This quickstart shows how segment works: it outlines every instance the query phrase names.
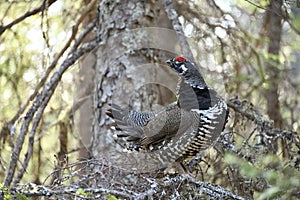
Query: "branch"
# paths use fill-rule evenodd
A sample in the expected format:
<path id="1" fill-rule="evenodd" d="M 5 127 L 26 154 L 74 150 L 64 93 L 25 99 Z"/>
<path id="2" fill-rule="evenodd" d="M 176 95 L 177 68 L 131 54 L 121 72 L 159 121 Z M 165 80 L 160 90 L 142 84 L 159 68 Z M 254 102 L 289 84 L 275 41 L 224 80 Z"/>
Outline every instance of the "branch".
<path id="1" fill-rule="evenodd" d="M 210 183 L 197 180 L 192 177 L 188 175 L 186 176 L 181 176 L 178 177 L 180 181 L 187 181 L 188 183 L 192 183 L 198 186 L 200 191 L 202 190 L 211 196 L 211 197 L 221 199 L 230 198 L 236 200 L 245 200 L 246 198 L 239 196 L 220 186 L 216 185 Z M 178 181 L 176 176 L 174 181 Z"/>
<path id="2" fill-rule="evenodd" d="M 72 33 L 70 37 L 62 49 L 58 52 L 56 56 L 52 62 L 46 70 L 45 74 L 43 76 L 33 92 L 28 99 L 21 107 L 15 115 L 9 121 L 4 124 L 2 129 L 0 133 L 0 136 L 5 135 L 5 131 L 11 129 L 11 128 L 15 122 L 21 115 L 25 110 L 31 101 L 36 97 L 38 93 L 49 77 L 51 72 L 56 66 L 59 60 L 70 46 L 73 40 L 74 41 L 80 25 L 83 20 L 88 14 L 90 12 L 94 5 L 96 0 L 94 0 L 87 5 L 87 7 L 77 22 L 73 27 L 72 29 Z M 75 51 L 76 48 L 80 45 L 87 34 L 91 32 L 91 31 L 94 27 L 96 23 L 96 20 L 93 20 L 92 22 L 87 25 L 81 34 L 75 42 L 75 43 L 70 51 L 71 52 Z M 11 133 L 12 136 L 15 133 Z"/>
<path id="3" fill-rule="evenodd" d="M 290 130 L 279 129 L 275 127 L 274 128 L 274 124 L 272 120 L 268 120 L 258 113 L 254 113 L 254 114 L 247 111 L 243 108 L 243 102 L 238 99 L 232 99 L 226 102 L 229 108 L 232 108 L 235 112 L 239 113 L 243 116 L 252 121 L 262 130 L 270 135 L 271 135 L 274 137 L 283 138 L 287 137 L 287 135 L 291 134 L 295 134 L 297 135 L 294 131 Z M 252 107 L 252 109 L 253 112 L 258 112 L 253 109 Z"/>
<path id="4" fill-rule="evenodd" d="M 199 194 L 202 190 L 203 191 L 215 199 L 221 199 L 228 198 L 236 200 L 245 200 L 246 198 L 237 195 L 220 186 L 216 185 L 206 182 L 199 181 L 194 179 L 190 176 L 177 176 L 173 178 L 168 178 L 164 180 L 162 184 L 158 184 L 154 181 L 149 179 L 146 180 L 153 182 L 153 188 L 150 188 L 144 192 L 139 193 L 128 190 L 122 190 L 122 188 L 107 188 L 103 187 L 87 188 L 79 188 L 71 185 L 57 190 L 51 189 L 43 185 L 38 185 L 30 183 L 23 185 L 19 185 L 11 189 L 11 194 L 18 193 L 28 196 L 39 196 L 64 195 L 69 194 L 75 196 L 83 197 L 89 194 L 91 197 L 96 198 L 98 194 L 108 194 L 113 195 L 124 198 L 135 199 L 144 199 L 153 196 L 158 188 L 154 187 L 161 187 L 163 188 L 167 186 L 172 188 L 172 185 L 181 183 L 185 181 L 189 184 L 193 184 L 197 186 Z M 81 195 L 77 194 L 81 192 Z"/>
<path id="5" fill-rule="evenodd" d="M 226 102 L 228 106 L 229 107 L 233 109 L 235 111 L 241 114 L 247 118 L 252 121 L 259 121 L 256 117 L 256 116 L 252 114 L 247 112 L 241 107 L 241 103 L 242 103 L 240 100 L 236 99 L 232 100 L 230 100 Z"/>
<path id="6" fill-rule="evenodd" d="M 24 126 L 25 121 L 23 122 L 20 134 L 17 141 L 17 145 L 14 147 L 14 151 L 11 159 L 9 171 L 7 174 L 7 178 L 5 184 L 11 183 L 13 175 L 15 171 L 16 163 L 15 159 L 19 157 L 20 151 L 22 147 L 26 133 L 27 133 L 29 124 L 33 117 L 36 110 L 38 110 L 29 135 L 29 141 L 26 154 L 20 170 L 15 180 L 14 181 L 14 185 L 19 182 L 23 175 L 27 167 L 33 152 L 33 146 L 35 133 L 43 113 L 56 87 L 60 79 L 60 77 L 56 82 L 52 82 L 54 87 L 53 91 L 49 90 L 47 95 L 45 95 L 46 99 L 42 100 L 40 105 L 33 111 L 31 119 L 27 121 Z M 77 33 L 80 25 L 84 19 L 93 8 L 93 5 L 95 5 L 96 0 L 93 0 L 87 7 L 77 22 L 75 26 L 73 26 L 72 33 L 69 39 L 53 61 L 47 69 L 46 72 L 39 83 L 36 87 L 34 92 L 23 106 L 19 109 L 17 113 L 10 121 L 6 123 L 6 128 L 10 129 L 11 124 L 15 123 L 20 116 L 32 100 L 35 99 L 39 101 L 41 95 L 37 96 L 39 91 L 45 83 L 49 76 L 51 72 L 55 67 L 58 61 L 69 47 L 73 40 L 74 40 Z M 71 49 L 69 55 L 73 53 L 76 54 L 76 50 L 85 38 L 87 34 L 91 32 L 95 25 L 96 21 L 97 20 L 93 20 L 90 24 L 87 25 L 78 38 Z M 16 129 L 13 127 L 11 130 L 13 133 Z M 1 135 L 3 130 L 8 130 L 2 128 Z"/>
<path id="7" fill-rule="evenodd" d="M 22 185 L 18 185 L 18 186 L 11 189 L 11 193 L 13 194 L 17 193 L 22 194 L 28 197 L 33 196 L 50 196 L 54 195 L 61 196 L 61 197 L 67 194 L 84 198 L 87 196 L 85 195 L 93 194 L 93 197 L 97 197 L 97 194 L 101 194 L 102 197 L 104 193 L 105 194 L 115 195 L 124 198 L 130 198 L 130 200 L 133 196 L 124 191 L 124 192 L 112 189 L 99 187 L 100 188 L 80 188 L 69 186 L 63 188 L 59 190 L 52 190 L 47 187 L 43 185 L 37 185 L 33 183 L 27 183 L 29 184 Z"/>
<path id="8" fill-rule="evenodd" d="M 275 14 L 280 17 L 284 17 L 283 16 L 281 13 L 274 10 L 268 7 L 265 7 L 261 6 L 258 4 L 249 0 L 245 0 L 245 1 L 254 6 L 260 9 L 271 12 Z"/>
<path id="9" fill-rule="evenodd" d="M 19 117 L 19 116 L 25 109 L 32 100 L 38 93 L 38 92 L 42 86 L 43 86 L 51 72 L 53 70 L 57 63 L 59 59 L 63 54 L 69 47 L 71 43 L 75 38 L 79 26 L 83 19 L 83 17 L 81 17 L 77 22 L 71 36 L 68 41 L 65 45 L 64 47 L 59 53 L 56 58 L 47 69 L 45 74 L 36 88 L 34 92 L 27 101 L 21 108 L 17 113 L 10 122 L 14 122 L 12 120 L 16 120 L 15 118 Z M 16 179 L 15 178 L 14 184 L 16 184 L 22 177 L 28 165 L 30 159 L 32 155 L 33 150 L 34 136 L 39 123 L 40 119 L 49 100 L 46 100 L 39 111 L 33 124 L 32 130 L 31 130 L 29 138 L 29 143 L 27 149 L 27 153 L 26 153 L 22 167 L 19 172 Z M 71 49 L 70 53 L 74 52 L 82 42 L 87 34 L 90 33 L 96 22 L 94 19 L 90 24 L 88 24 L 79 37 L 76 41 Z M 89 9 L 86 9 L 86 12 L 81 16 L 87 16 L 87 13 L 90 12 L 91 6 L 88 6 Z"/>
<path id="10" fill-rule="evenodd" d="M 18 136 L 16 144 L 12 152 L 9 168 L 5 178 L 4 185 L 9 186 L 13 178 L 22 148 L 24 142 L 25 136 L 29 128 L 29 126 L 35 114 L 36 114 L 30 134 L 35 133 L 38 124 L 40 120 L 42 114 L 45 107 L 48 103 L 52 96 L 62 76 L 67 69 L 71 66 L 83 55 L 93 50 L 97 46 L 98 42 L 97 40 L 92 40 L 92 41 L 83 45 L 79 49 L 75 51 L 70 53 L 69 55 L 61 65 L 56 71 L 45 85 L 42 91 L 35 99 L 32 105 L 27 112 L 21 127 L 19 136 Z"/>
<path id="11" fill-rule="evenodd" d="M 173 28 L 176 33 L 178 37 L 181 48 L 182 51 L 184 55 L 188 56 L 191 60 L 194 60 L 192 52 L 188 43 L 180 22 L 179 23 L 178 15 L 176 11 L 173 7 L 172 2 L 171 0 L 162 0 L 162 2 L 163 4 L 169 19 L 171 20 L 173 27 Z"/>
<path id="12" fill-rule="evenodd" d="M 148 198 L 152 199 L 161 198 L 165 198 L 180 199 L 188 196 L 181 196 L 188 192 L 190 197 L 210 197 L 214 199 L 225 199 L 244 200 L 245 198 L 235 194 L 220 186 L 197 180 L 189 175 L 176 175 L 171 177 L 167 175 L 160 178 L 153 178 L 153 175 L 149 174 L 139 174 L 128 172 L 107 164 L 107 161 L 93 159 L 76 162 L 59 169 L 60 172 L 66 170 L 69 172 L 59 179 L 55 179 L 55 183 L 49 186 L 43 185 L 38 185 L 31 183 L 16 186 L 11 188 L 9 192 L 12 194 L 18 193 L 28 196 L 52 196 L 52 198 L 61 198 L 62 196 L 72 198 L 76 197 L 86 198 L 88 197 L 93 199 L 105 195 L 112 195 L 118 198 L 135 199 L 143 199 Z M 125 180 L 125 183 L 122 177 L 128 175 L 133 179 L 134 179 L 137 185 L 133 185 Z M 93 181 L 94 181 L 94 187 L 89 186 L 85 188 L 83 183 Z M 49 176 L 53 176 L 59 170 L 56 170 Z M 192 188 L 194 189 L 192 193 L 190 193 Z"/>
<path id="13" fill-rule="evenodd" d="M 264 10 L 268 10 L 268 9 L 253 2 L 249 0 L 244 0 L 247 2 L 252 5 L 256 7 Z"/>
<path id="14" fill-rule="evenodd" d="M 52 5 L 52 4 L 57 1 L 55 0 L 48 0 L 50 1 L 46 1 L 48 3 L 47 7 L 45 5 L 45 1 L 42 2 L 42 3 L 39 7 L 34 9 L 34 10 L 26 12 L 26 13 L 13 21 L 6 25 L 2 26 L 0 26 L 0 36 L 8 29 L 12 28 L 15 25 L 21 22 L 27 18 L 40 12 L 44 10 L 44 9 Z"/>

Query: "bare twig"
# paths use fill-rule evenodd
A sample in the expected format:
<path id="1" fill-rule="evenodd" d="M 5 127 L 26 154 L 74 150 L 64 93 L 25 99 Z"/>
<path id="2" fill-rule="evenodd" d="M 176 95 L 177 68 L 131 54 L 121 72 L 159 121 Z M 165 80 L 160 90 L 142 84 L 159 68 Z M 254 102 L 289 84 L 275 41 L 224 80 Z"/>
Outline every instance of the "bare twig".
<path id="1" fill-rule="evenodd" d="M 186 181 L 189 183 L 191 183 L 196 184 L 200 191 L 202 190 L 207 193 L 211 196 L 215 198 L 221 199 L 228 198 L 228 197 L 232 199 L 239 200 L 243 200 L 246 198 L 237 195 L 218 185 L 215 185 L 207 182 L 203 182 L 198 180 L 196 180 L 192 177 L 188 175 L 184 176 L 181 176 L 174 178 L 174 181 L 178 181 L 178 177 L 180 181 Z"/>
<path id="2" fill-rule="evenodd" d="M 21 22 L 25 19 L 40 12 L 44 10 L 45 8 L 44 1 L 39 7 L 34 9 L 34 10 L 26 12 L 26 13 L 13 21 L 6 25 L 2 26 L 0 26 L 0 36 L 8 29 L 12 28 L 15 25 Z M 57 1 L 55 0 L 50 0 L 46 2 L 48 3 L 48 4 L 46 8 L 47 8 L 52 4 Z"/>
<path id="3" fill-rule="evenodd" d="M 64 175 L 55 180 L 54 184 L 49 186 L 43 185 L 38 185 L 30 183 L 13 187 L 10 191 L 12 194 L 16 192 L 28 196 L 50 196 L 59 198 L 59 197 L 67 195 L 71 198 L 77 196 L 83 198 L 87 197 L 96 198 L 105 195 L 112 195 L 119 198 L 140 199 L 151 198 L 149 199 L 163 198 L 178 197 L 183 198 L 181 188 L 194 188 L 193 194 L 187 194 L 190 195 L 194 195 L 198 197 L 207 197 L 209 196 L 215 199 L 223 199 L 228 198 L 238 200 L 242 200 L 247 199 L 235 194 L 220 186 L 197 180 L 188 175 L 177 175 L 170 177 L 167 175 L 161 178 L 153 178 L 153 175 L 149 174 L 134 174 L 106 164 L 108 161 L 91 159 L 77 162 L 56 170 L 48 176 L 53 176 L 57 173 L 66 170 L 71 172 L 67 174 L 63 173 Z M 137 185 L 127 184 L 123 182 L 118 182 L 118 177 L 121 178 L 119 175 L 125 176 L 128 175 L 137 182 L 144 185 L 140 187 Z M 95 182 L 95 187 L 88 186 L 86 187 L 82 187 L 82 183 L 91 181 Z M 71 184 L 64 185 L 64 182 L 68 182 L 71 181 Z M 96 172 L 94 168 L 98 169 Z"/>
<path id="4" fill-rule="evenodd" d="M 92 9 L 94 4 L 95 4 L 95 0 L 89 4 L 79 19 L 73 27 L 71 36 L 70 37 L 67 41 L 63 48 L 58 52 L 56 56 L 52 62 L 46 70 L 45 73 L 38 84 L 35 88 L 33 93 L 32 93 L 28 99 L 21 107 L 18 111 L 10 120 L 6 122 L 2 129 L 0 133 L 0 135 L 3 135 L 5 130 L 10 129 L 17 119 L 18 119 L 28 106 L 31 101 L 35 98 L 42 87 L 45 83 L 53 69 L 55 68 L 59 60 L 70 46 L 72 42 L 73 41 L 74 41 L 80 25 L 84 19 Z M 75 43 L 70 51 L 71 52 L 73 52 L 81 43 L 86 36 L 92 29 L 95 25 L 96 21 L 94 19 L 92 22 L 87 25 L 81 34 L 76 40 Z"/>
<path id="5" fill-rule="evenodd" d="M 256 3 L 249 0 L 244 0 L 247 2 L 252 5 L 256 7 L 264 10 L 268 10 L 268 8 L 261 6 Z"/>
<path id="6" fill-rule="evenodd" d="M 90 42 L 85 44 L 74 52 L 71 52 L 69 55 L 61 65 L 56 71 L 45 85 L 42 91 L 35 99 L 32 105 L 26 114 L 20 130 L 20 133 L 15 146 L 12 152 L 9 168 L 5 178 L 4 185 L 9 186 L 13 178 L 15 172 L 18 159 L 24 142 L 25 136 L 29 128 L 29 126 L 35 114 L 37 113 L 36 117 L 33 123 L 34 125 L 31 130 L 31 133 L 34 133 L 40 120 L 41 115 L 43 112 L 44 108 L 47 104 L 52 96 L 64 72 L 72 65 L 83 55 L 93 50 L 97 46 L 98 42 L 97 40 L 93 40 Z"/>
<path id="7" fill-rule="evenodd" d="M 179 22 L 178 15 L 176 11 L 173 7 L 172 2 L 171 0 L 162 0 L 162 2 L 164 6 L 167 13 L 168 17 L 171 21 L 173 26 L 173 28 L 176 33 L 178 37 L 179 41 L 183 54 L 187 56 L 192 60 L 194 60 L 192 52 L 185 36 L 184 33 L 181 23 Z"/>
<path id="8" fill-rule="evenodd" d="M 241 114 L 249 119 L 249 120 L 254 121 L 256 121 L 254 120 L 258 121 L 255 116 L 255 115 L 252 114 L 245 111 L 240 105 L 240 103 L 238 104 L 231 100 L 227 101 L 228 108 L 229 107 L 236 111 L 237 112 L 241 113 Z M 238 101 L 240 100 L 236 99 L 234 99 Z"/>
<path id="9" fill-rule="evenodd" d="M 33 151 L 34 138 L 36 131 L 38 125 L 45 108 L 46 107 L 49 100 L 50 99 L 48 99 L 44 101 L 35 118 L 35 121 L 33 122 L 33 126 L 31 131 L 29 135 L 29 140 L 26 154 L 23 162 L 22 167 L 19 171 L 17 176 L 14 181 L 14 185 L 20 181 L 28 165 L 30 159 L 32 155 Z M 71 49 L 70 54 L 75 51 L 82 42 L 86 35 L 91 31 L 95 24 L 95 20 L 88 24 L 86 28 L 79 37 L 79 38 L 75 43 Z M 75 36 L 75 34 L 69 39 L 69 40 L 65 46 L 64 51 L 68 48 L 71 42 Z M 52 67 L 52 66 L 48 68 L 49 69 L 53 68 Z M 48 98 L 51 98 L 51 96 L 48 96 Z M 76 25 L 79 26 L 79 23 Z M 77 30 L 74 32 L 73 30 L 74 34 Z"/>

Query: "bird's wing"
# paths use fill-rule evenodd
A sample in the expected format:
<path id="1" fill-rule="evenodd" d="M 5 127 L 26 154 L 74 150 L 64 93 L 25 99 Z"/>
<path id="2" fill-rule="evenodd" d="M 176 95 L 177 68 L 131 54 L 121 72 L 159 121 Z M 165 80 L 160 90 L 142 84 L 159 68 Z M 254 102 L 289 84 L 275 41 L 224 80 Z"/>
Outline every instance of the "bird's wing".
<path id="1" fill-rule="evenodd" d="M 120 137 L 123 137 L 130 136 L 134 138 L 141 138 L 143 134 L 143 127 L 155 116 L 155 112 L 140 112 L 132 110 L 126 109 L 124 109 L 119 106 L 115 104 L 112 104 L 110 109 L 108 109 L 105 113 L 115 121 L 114 127 L 118 130 L 122 130 L 123 132 L 117 135 Z"/>
<path id="2" fill-rule="evenodd" d="M 144 136 L 141 141 L 141 145 L 148 147 L 150 145 L 159 146 L 163 145 L 173 138 L 185 133 L 185 131 L 193 124 L 193 119 L 190 112 L 179 108 L 176 103 L 174 103 L 169 105 L 162 111 L 156 114 L 148 123 L 144 128 Z"/>

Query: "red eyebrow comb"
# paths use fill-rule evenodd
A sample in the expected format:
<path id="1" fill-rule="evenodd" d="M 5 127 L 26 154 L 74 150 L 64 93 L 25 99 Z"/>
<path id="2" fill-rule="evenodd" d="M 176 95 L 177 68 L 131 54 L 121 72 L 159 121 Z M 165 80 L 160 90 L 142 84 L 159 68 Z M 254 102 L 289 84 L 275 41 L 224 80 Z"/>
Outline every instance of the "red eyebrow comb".
<path id="1" fill-rule="evenodd" d="M 177 61 L 181 61 L 186 62 L 186 58 L 183 56 L 178 56 L 178 58 L 177 56 L 175 60 Z"/>

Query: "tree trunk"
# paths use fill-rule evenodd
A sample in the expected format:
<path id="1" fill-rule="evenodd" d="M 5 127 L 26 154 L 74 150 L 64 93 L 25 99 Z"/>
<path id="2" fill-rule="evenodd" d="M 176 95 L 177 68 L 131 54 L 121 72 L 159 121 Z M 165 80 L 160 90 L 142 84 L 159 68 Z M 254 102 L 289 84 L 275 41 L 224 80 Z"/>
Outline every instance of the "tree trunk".
<path id="1" fill-rule="evenodd" d="M 161 61 L 175 55 L 167 52 L 173 52 L 177 43 L 176 34 L 173 30 L 165 29 L 172 26 L 162 7 L 161 3 L 157 1 L 117 1 L 102 0 L 99 4 L 98 28 L 97 35 L 102 39 L 97 53 L 96 78 L 94 100 L 94 111 L 93 136 L 91 150 L 93 156 L 99 159 L 105 159 L 108 164 L 117 165 L 129 169 L 135 168 L 137 169 L 150 170 L 162 167 L 155 161 L 150 161 L 146 154 L 136 153 L 123 153 L 121 148 L 113 141 L 113 132 L 110 128 L 112 122 L 105 114 L 109 103 L 119 104 L 122 107 L 143 111 L 155 109 L 157 104 L 167 104 L 175 100 L 174 96 L 177 79 L 175 74 L 171 74 L 167 66 L 163 66 Z"/>
<path id="2" fill-rule="evenodd" d="M 268 49 L 269 58 L 266 63 L 266 73 L 268 76 L 268 86 L 265 92 L 265 96 L 267 100 L 267 112 L 269 116 L 274 121 L 276 128 L 282 128 L 282 118 L 280 110 L 279 96 L 278 91 L 278 87 L 280 79 L 279 60 L 279 54 L 281 37 L 282 27 L 282 0 L 271 0 L 270 3 L 270 9 L 267 11 L 269 16 L 268 35 L 269 40 Z"/>
<path id="3" fill-rule="evenodd" d="M 80 65 L 80 70 L 78 74 L 77 91 L 78 91 L 77 98 L 77 102 L 84 102 L 79 109 L 79 113 L 77 125 L 78 130 L 80 139 L 79 142 L 79 152 L 78 156 L 80 160 L 81 159 L 89 158 L 90 156 L 89 148 L 91 144 L 91 130 L 93 118 L 93 110 L 92 106 L 93 98 L 92 94 L 94 89 L 94 81 L 96 61 L 96 57 L 95 52 L 90 52 L 81 59 L 79 63 Z M 92 22 L 96 17 L 96 12 L 90 12 L 88 16 L 85 20 L 84 23 L 85 26 Z M 87 42 L 95 38 L 95 34 L 92 32 L 87 35 L 87 36 L 83 42 Z M 91 1 L 89 0 L 84 0 L 85 5 L 88 6 Z"/>

